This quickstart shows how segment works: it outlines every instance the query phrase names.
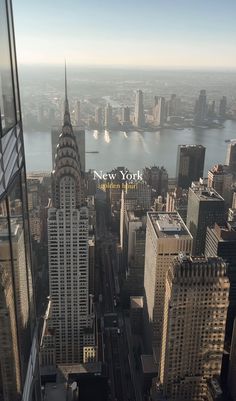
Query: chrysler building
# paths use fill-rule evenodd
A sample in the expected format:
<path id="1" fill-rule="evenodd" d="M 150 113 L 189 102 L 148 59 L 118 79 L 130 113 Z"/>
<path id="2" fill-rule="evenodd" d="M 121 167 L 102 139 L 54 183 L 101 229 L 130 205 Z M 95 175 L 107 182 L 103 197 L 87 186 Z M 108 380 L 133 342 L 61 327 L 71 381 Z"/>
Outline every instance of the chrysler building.
<path id="1" fill-rule="evenodd" d="M 55 334 L 56 348 L 56 363 L 79 363 L 83 361 L 83 339 L 84 329 L 90 325 L 89 308 L 89 272 L 88 249 L 88 209 L 83 206 L 82 181 L 81 165 L 77 143 L 73 131 L 70 116 L 67 89 L 66 68 L 65 70 L 65 94 L 64 119 L 55 158 L 55 168 L 52 174 L 52 201 L 48 213 L 48 237 L 49 271 L 50 294 L 52 305 L 52 316 L 51 323 Z"/>

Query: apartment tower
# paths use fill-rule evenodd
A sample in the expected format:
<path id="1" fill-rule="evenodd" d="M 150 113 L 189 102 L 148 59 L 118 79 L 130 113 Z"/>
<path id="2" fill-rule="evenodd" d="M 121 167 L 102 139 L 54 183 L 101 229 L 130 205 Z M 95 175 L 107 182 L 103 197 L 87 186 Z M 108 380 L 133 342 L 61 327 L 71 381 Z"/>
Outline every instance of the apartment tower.
<path id="1" fill-rule="evenodd" d="M 226 273 L 226 265 L 222 258 L 188 257 L 180 255 L 175 260 L 168 272 L 166 283 L 165 310 L 165 318 L 163 328 L 163 347 L 165 354 L 164 371 L 160 374 L 166 399 L 172 401 L 202 401 L 206 400 L 208 380 L 220 375 L 224 345 L 224 337 L 228 303 L 229 285 L 229 280 Z"/>
<path id="2" fill-rule="evenodd" d="M 188 255 L 191 254 L 192 244 L 192 237 L 180 216 L 177 212 L 147 212 L 147 219 L 146 240 L 145 257 L 144 286 L 145 299 L 146 331 L 147 352 L 152 352 L 157 363 L 160 368 L 164 356 L 161 352 L 162 336 L 162 328 L 164 316 L 165 284 L 166 275 L 170 265 L 173 260 L 181 251 Z"/>

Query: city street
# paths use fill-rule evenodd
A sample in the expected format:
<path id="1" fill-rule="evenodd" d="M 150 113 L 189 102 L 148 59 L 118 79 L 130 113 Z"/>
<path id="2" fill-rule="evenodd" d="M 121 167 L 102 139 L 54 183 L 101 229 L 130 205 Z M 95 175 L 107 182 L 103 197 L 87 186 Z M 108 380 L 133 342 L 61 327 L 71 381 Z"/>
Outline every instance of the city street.
<path id="1" fill-rule="evenodd" d="M 111 391 L 111 401 L 136 401 L 129 361 L 129 351 L 123 313 L 119 305 L 119 283 L 117 270 L 116 243 L 117 239 L 109 232 L 106 222 L 106 203 L 100 200 L 96 202 L 97 218 L 97 234 L 99 239 L 100 281 L 100 287 L 102 298 L 100 295 L 99 309 L 102 323 L 101 328 L 104 340 L 104 353 L 105 361 L 108 365 L 109 379 Z"/>

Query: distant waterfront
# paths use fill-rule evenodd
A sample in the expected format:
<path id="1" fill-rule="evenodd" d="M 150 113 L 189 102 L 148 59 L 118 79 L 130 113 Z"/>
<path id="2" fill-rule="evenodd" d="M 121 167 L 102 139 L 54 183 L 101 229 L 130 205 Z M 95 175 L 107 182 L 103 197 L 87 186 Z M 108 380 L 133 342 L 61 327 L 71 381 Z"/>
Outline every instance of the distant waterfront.
<path id="1" fill-rule="evenodd" d="M 165 166 L 171 178 L 175 176 L 177 151 L 178 144 L 203 144 L 206 148 L 205 175 L 210 167 L 216 163 L 225 163 L 227 144 L 225 140 L 236 138 L 236 121 L 226 121 L 223 128 L 207 129 L 193 128 L 189 128 L 182 130 L 165 129 L 158 132 L 147 132 L 141 133 L 136 131 L 125 133 L 121 131 L 116 132 L 114 131 L 86 131 L 86 151 L 98 151 L 99 153 L 86 154 L 86 170 L 92 169 L 108 171 L 117 166 L 126 167 L 131 171 L 139 170 L 146 166 L 156 165 Z M 50 132 L 37 132 L 29 133 L 25 132 L 24 136 L 27 167 L 27 171 L 51 171 L 51 143 Z"/>

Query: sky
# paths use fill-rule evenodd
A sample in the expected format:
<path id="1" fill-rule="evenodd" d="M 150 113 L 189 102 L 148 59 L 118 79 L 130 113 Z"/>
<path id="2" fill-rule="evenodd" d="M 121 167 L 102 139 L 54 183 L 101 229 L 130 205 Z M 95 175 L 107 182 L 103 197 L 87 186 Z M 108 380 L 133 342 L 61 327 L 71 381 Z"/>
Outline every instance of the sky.
<path id="1" fill-rule="evenodd" d="M 65 58 L 69 64 L 99 66 L 112 66 L 174 68 L 197 68 L 236 69 L 236 26 L 235 22 L 236 8 L 236 0 L 107 0 L 12 0 L 13 6 L 18 62 L 22 64 L 62 64 Z"/>

